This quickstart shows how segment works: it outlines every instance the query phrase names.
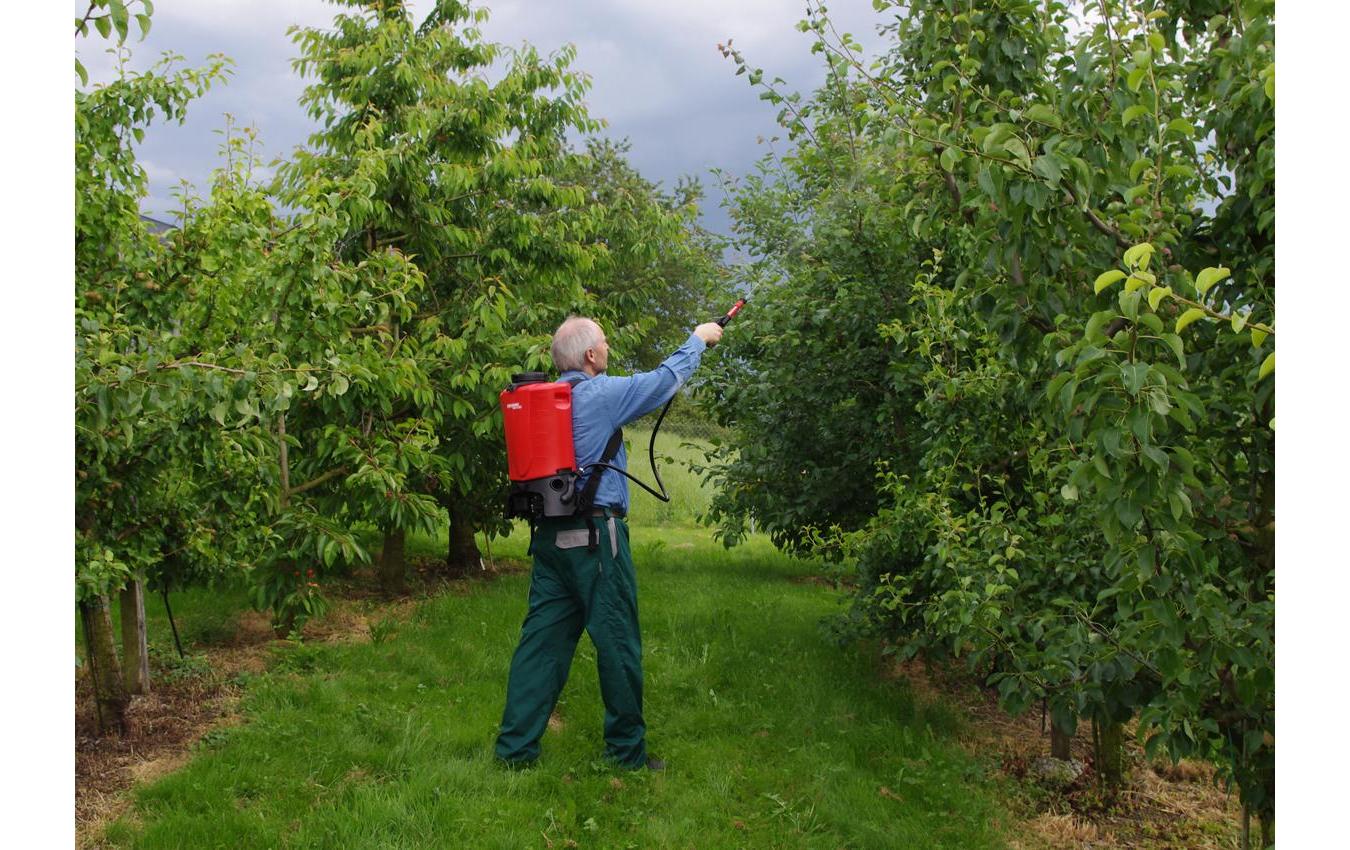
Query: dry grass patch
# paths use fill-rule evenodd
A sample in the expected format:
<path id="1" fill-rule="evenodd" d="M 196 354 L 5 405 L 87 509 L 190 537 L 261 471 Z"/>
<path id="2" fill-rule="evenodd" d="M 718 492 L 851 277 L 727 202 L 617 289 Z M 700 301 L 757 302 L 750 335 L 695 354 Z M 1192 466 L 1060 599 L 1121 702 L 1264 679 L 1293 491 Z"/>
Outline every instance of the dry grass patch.
<path id="1" fill-rule="evenodd" d="M 1013 844 L 1020 850 L 1163 848 L 1184 847 L 1193 850 L 1226 850 L 1239 846 L 1241 808 L 1235 791 L 1229 794 L 1215 780 L 1215 766 L 1194 760 L 1148 762 L 1133 735 L 1133 725 L 1128 730 L 1125 755 L 1130 768 L 1127 787 L 1111 802 L 1102 797 L 1094 770 L 1090 723 L 1081 723 L 1071 746 L 1072 756 L 1088 765 L 1084 775 L 1060 793 L 1041 789 L 1027 775 L 1033 760 L 1049 754 L 1049 722 L 1037 709 L 1015 718 L 1001 710 L 992 691 L 978 687 L 961 667 L 931 665 L 917 659 L 900 663 L 878 651 L 877 670 L 885 678 L 903 679 L 919 703 L 956 705 L 967 719 L 958 740 L 967 751 L 993 758 L 1001 773 L 1025 785 L 1028 813 L 1020 823 Z"/>

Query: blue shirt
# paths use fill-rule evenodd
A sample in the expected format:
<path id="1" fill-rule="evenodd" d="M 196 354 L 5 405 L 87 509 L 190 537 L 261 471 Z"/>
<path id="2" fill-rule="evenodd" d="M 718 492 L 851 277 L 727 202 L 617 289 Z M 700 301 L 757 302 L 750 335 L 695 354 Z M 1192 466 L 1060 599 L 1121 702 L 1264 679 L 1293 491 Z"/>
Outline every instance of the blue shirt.
<path id="1" fill-rule="evenodd" d="M 692 332 L 687 341 L 654 370 L 622 377 L 601 374 L 591 377 L 584 372 L 568 369 L 558 380 L 569 382 L 578 378 L 572 389 L 572 421 L 577 467 L 584 467 L 599 460 L 607 443 L 615 430 L 664 405 L 697 368 L 707 344 Z M 604 470 L 593 504 L 627 511 L 629 506 L 628 479 L 612 470 Z M 613 465 L 627 470 L 626 447 L 621 444 Z M 577 481 L 578 493 L 589 477 L 587 473 Z"/>

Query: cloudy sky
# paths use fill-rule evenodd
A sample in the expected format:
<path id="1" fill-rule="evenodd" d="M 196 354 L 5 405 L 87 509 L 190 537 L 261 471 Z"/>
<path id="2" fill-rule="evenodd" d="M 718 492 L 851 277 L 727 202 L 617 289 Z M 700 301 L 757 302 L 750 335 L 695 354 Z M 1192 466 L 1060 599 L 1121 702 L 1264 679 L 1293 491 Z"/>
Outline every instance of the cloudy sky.
<path id="1" fill-rule="evenodd" d="M 479 0 L 492 11 L 483 33 L 487 39 L 513 46 L 528 42 L 546 54 L 569 42 L 578 48 L 574 67 L 591 74 L 593 84 L 588 100 L 591 115 L 609 121 L 606 136 L 632 141 L 631 162 L 649 179 L 672 186 L 679 175 L 699 176 L 707 189 L 704 220 L 714 231 L 727 232 L 727 217 L 717 204 L 723 196 L 707 169 L 718 167 L 732 175 L 745 174 L 768 148 L 759 141 L 776 135 L 775 112 L 716 49 L 730 37 L 752 65 L 787 80 L 790 88 L 807 92 L 823 80 L 821 57 L 810 54 L 810 38 L 794 29 L 805 10 L 801 0 Z M 232 79 L 192 105 L 185 126 L 155 125 L 138 151 L 152 183 L 144 213 L 172 222 L 173 192 L 184 178 L 202 189 L 215 166 L 226 112 L 240 124 L 257 126 L 269 161 L 303 143 L 314 127 L 296 103 L 305 83 L 290 67 L 297 50 L 285 33 L 289 25 L 326 26 L 341 8 L 323 0 L 156 0 L 151 33 L 144 41 L 132 41 L 131 69 L 145 69 L 167 51 L 181 54 L 188 65 L 202 65 L 209 53 L 224 53 L 235 62 Z M 868 0 L 840 0 L 830 5 L 831 19 L 870 49 L 879 44 L 874 27 L 884 21 Z M 98 37 L 76 42 L 93 84 L 112 78 L 116 65 Z M 419 23 L 432 4 L 422 0 L 412 4 Z M 75 15 L 83 14 L 88 2 L 76 1 Z"/>

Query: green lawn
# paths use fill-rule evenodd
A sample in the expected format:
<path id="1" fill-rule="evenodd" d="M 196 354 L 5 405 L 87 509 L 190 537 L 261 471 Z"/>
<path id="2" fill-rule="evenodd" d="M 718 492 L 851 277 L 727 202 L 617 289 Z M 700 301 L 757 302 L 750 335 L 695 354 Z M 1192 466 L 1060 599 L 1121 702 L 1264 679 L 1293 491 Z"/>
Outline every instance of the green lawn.
<path id="1" fill-rule="evenodd" d="M 728 553 L 712 542 L 706 529 L 652 528 L 638 516 L 632 532 L 640 586 L 650 749 L 670 763 L 664 774 L 618 772 L 600 762 L 602 710 L 589 640 L 583 639 L 559 712 L 563 726 L 545 736 L 541 763 L 524 773 L 504 770 L 490 754 L 504 698 L 506 673 L 525 606 L 528 576 L 521 572 L 427 599 L 381 643 L 299 646 L 246 688 L 244 724 L 213 732 L 187 767 L 135 792 L 137 805 L 106 833 L 114 847 L 324 847 L 328 848 L 425 847 L 689 847 L 1002 847 L 1001 789 L 950 739 L 958 720 L 941 708 L 916 705 L 902 684 L 877 680 L 866 657 L 826 642 L 818 625 L 838 604 L 829 588 L 797 580 L 808 568 L 777 554 L 762 538 Z M 525 536 L 517 534 L 493 547 L 499 556 L 523 557 Z M 195 620 L 197 607 L 185 604 L 180 620 Z"/>
<path id="2" fill-rule="evenodd" d="M 706 513 L 714 492 L 689 471 L 689 463 L 706 464 L 703 450 L 707 445 L 663 430 L 656 438 L 656 464 L 671 501 L 663 503 L 629 481 L 630 507 L 634 520 L 649 525 L 692 525 L 699 515 Z M 649 442 L 654 419 L 650 417 L 624 429 L 628 455 L 628 472 L 658 491 L 651 469 Z"/>

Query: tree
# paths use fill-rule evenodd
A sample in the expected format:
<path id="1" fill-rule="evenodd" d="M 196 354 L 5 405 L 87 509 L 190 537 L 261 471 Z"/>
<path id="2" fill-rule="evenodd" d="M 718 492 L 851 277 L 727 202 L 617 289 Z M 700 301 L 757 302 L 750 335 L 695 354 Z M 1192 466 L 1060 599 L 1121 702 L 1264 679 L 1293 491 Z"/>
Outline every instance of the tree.
<path id="1" fill-rule="evenodd" d="M 862 63 L 856 43 L 813 7 L 802 25 L 828 63 L 827 83 L 810 98 L 785 93 L 729 46 L 724 51 L 773 104 L 796 148 L 744 183 L 733 209 L 759 308 L 727 342 L 718 408 L 738 438 L 714 468 L 726 487 L 714 510 L 731 540 L 751 516 L 783 545 L 807 552 L 857 556 L 863 580 L 845 631 L 880 633 L 899 651 L 959 654 L 993 685 L 1010 711 L 1045 699 L 1061 730 L 1087 717 L 1099 732 L 1098 772 L 1118 783 L 1120 724 L 1136 716 L 1149 753 L 1208 756 L 1225 765 L 1271 840 L 1273 808 L 1273 382 L 1263 379 L 1273 366 L 1273 6 L 1109 1 L 1079 12 L 1061 3 L 981 4 L 936 3 L 892 17 L 889 49 L 872 65 Z M 812 466 L 806 447 L 826 446 L 828 466 Z"/>
<path id="2" fill-rule="evenodd" d="M 179 474 L 181 457 L 202 450 L 201 434 L 179 429 L 176 413 L 180 401 L 194 390 L 195 377 L 177 368 L 164 333 L 173 309 L 156 295 L 161 288 L 156 275 L 164 255 L 163 246 L 147 231 L 139 215 L 139 202 L 145 193 L 146 179 L 130 148 L 154 119 L 181 120 L 188 103 L 224 76 L 226 65 L 219 58 L 201 70 L 175 70 L 170 58 L 146 73 L 123 75 L 111 84 L 75 92 L 75 295 L 76 390 L 75 583 L 101 724 L 124 732 L 127 696 L 109 615 L 109 595 L 151 577 L 167 555 L 210 549 L 215 526 L 202 507 L 201 493 Z M 119 46 L 127 37 L 127 5 L 112 1 L 92 4 L 84 17 L 76 21 L 76 37 L 88 36 L 91 24 L 106 38 L 116 28 Z M 139 16 L 142 30 L 148 30 L 149 17 Z M 76 72 L 84 79 L 84 69 L 77 61 Z"/>
<path id="3" fill-rule="evenodd" d="M 426 276 L 410 314 L 396 322 L 373 322 L 367 330 L 393 351 L 415 351 L 434 360 L 430 391 L 382 408 L 353 408 L 374 430 L 418 419 L 432 423 L 438 446 L 402 486 L 434 498 L 450 516 L 448 561 L 459 571 L 479 564 L 474 531 L 507 532 L 501 509 L 506 494 L 496 396 L 515 370 L 548 368 L 548 333 L 570 312 L 590 312 L 614 320 L 616 346 L 636 348 L 659 323 L 645 314 L 653 304 L 668 303 L 676 285 L 690 292 L 707 290 L 707 257 L 688 236 L 690 206 L 660 197 L 622 162 L 618 149 L 596 143 L 587 157 L 569 151 L 566 134 L 598 130 L 581 105 L 586 79 L 568 68 L 575 52 L 569 47 L 546 59 L 528 46 L 512 53 L 482 39 L 477 29 L 487 14 L 451 0 L 439 1 L 419 26 L 405 3 L 389 0 L 338 16 L 332 30 L 295 30 L 302 53 L 296 69 L 316 77 L 302 101 L 323 127 L 280 175 L 290 203 L 318 176 L 348 174 L 361 160 L 378 159 L 383 165 L 346 203 L 352 214 L 343 255 L 351 260 L 395 249 Z M 408 524 L 396 514 L 379 518 L 384 537 L 383 579 L 391 589 L 401 584 L 400 542 Z M 381 487 L 375 488 L 358 514 L 379 515 Z M 486 71 L 501 61 L 503 76 L 490 85 Z M 662 261 L 680 274 L 673 281 Z"/>

